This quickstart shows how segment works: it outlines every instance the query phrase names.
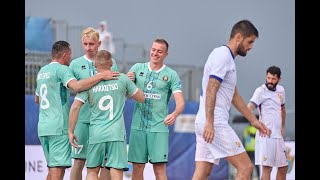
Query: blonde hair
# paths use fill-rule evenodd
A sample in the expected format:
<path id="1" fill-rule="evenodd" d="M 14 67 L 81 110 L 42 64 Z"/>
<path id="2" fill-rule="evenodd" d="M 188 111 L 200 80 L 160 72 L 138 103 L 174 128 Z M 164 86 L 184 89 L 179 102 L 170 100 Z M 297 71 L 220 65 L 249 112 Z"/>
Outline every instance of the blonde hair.
<path id="1" fill-rule="evenodd" d="M 110 52 L 105 50 L 100 50 L 96 55 L 95 59 L 95 63 L 96 63 L 103 66 L 107 65 L 111 62 L 109 61 L 112 61 L 112 56 Z"/>
<path id="2" fill-rule="evenodd" d="M 91 27 L 89 27 L 87 28 L 82 31 L 82 37 L 90 37 L 94 39 L 99 41 L 99 32 L 95 29 Z"/>

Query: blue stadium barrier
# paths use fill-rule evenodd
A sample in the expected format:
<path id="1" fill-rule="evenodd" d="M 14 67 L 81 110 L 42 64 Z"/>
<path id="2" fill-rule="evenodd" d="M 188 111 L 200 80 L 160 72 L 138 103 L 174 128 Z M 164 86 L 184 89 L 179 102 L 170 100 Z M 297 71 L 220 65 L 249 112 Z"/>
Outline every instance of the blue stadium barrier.
<path id="1" fill-rule="evenodd" d="M 169 180 L 180 180 L 191 179 L 195 168 L 195 154 L 196 138 L 194 133 L 180 133 L 174 132 L 174 126 L 169 126 L 169 154 L 167 166 L 167 175 Z M 40 143 L 37 132 L 37 127 L 39 106 L 34 102 L 34 95 L 25 95 L 25 145 L 40 145 Z M 221 159 L 219 165 L 215 165 L 213 170 L 209 179 L 219 180 L 228 179 L 229 169 L 227 161 L 225 159 Z M 126 101 L 124 114 L 127 137 L 129 137 L 130 133 L 131 119 L 134 105 L 134 101 L 131 99 L 127 99 Z M 196 114 L 198 110 L 199 103 L 194 101 L 186 101 L 185 107 L 184 114 Z M 173 111 L 175 107 L 174 101 L 170 100 L 169 103 L 169 112 Z M 71 104 L 73 101 L 74 97 L 71 97 Z M 129 139 L 127 138 L 127 144 Z"/>
<path id="2" fill-rule="evenodd" d="M 31 16 L 25 18 L 25 48 L 29 50 L 37 51 L 50 52 L 53 44 L 54 38 L 53 28 L 51 24 L 51 19 L 49 18 L 35 17 L 29 17 Z"/>

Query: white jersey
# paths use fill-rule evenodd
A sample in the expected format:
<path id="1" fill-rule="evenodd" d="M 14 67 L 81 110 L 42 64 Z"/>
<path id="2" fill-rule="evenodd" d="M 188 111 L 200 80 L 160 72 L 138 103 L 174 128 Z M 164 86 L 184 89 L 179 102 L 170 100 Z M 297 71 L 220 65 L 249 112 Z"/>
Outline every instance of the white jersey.
<path id="1" fill-rule="evenodd" d="M 283 138 L 281 134 L 282 119 L 281 114 L 281 106 L 285 104 L 285 91 L 284 89 L 281 85 L 277 85 L 275 91 L 272 91 L 267 88 L 265 84 L 263 84 L 263 85 L 257 88 L 254 93 L 253 96 L 250 100 L 250 102 L 254 103 L 258 109 L 260 118 L 259 118 L 271 131 L 270 139 L 271 138 Z"/>
<path id="2" fill-rule="evenodd" d="M 220 81 L 221 84 L 216 96 L 216 102 L 214 112 L 214 125 L 221 124 L 228 124 L 229 116 L 229 112 L 236 85 L 237 78 L 236 73 L 236 66 L 234 61 L 234 57 L 231 50 L 226 46 L 221 46 L 213 50 L 209 56 L 207 61 L 204 67 L 202 82 L 202 91 L 200 96 L 200 100 L 199 109 L 194 123 L 205 123 L 206 121 L 205 107 L 206 95 L 206 91 L 209 79 L 210 78 L 214 78 Z"/>

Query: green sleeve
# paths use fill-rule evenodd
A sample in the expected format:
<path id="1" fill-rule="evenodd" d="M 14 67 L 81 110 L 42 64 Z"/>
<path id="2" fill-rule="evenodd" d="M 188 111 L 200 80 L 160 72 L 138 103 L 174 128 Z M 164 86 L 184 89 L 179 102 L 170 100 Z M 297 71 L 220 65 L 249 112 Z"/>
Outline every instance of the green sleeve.
<path id="1" fill-rule="evenodd" d="M 113 58 L 112 60 L 113 64 L 111 68 L 112 72 L 113 71 L 119 72 L 118 66 L 115 60 Z"/>

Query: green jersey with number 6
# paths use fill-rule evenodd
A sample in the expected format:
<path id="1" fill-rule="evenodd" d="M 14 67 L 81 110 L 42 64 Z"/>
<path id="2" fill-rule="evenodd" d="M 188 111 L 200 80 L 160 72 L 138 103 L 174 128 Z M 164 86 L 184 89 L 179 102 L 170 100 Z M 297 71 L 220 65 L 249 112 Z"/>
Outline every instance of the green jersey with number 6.
<path id="1" fill-rule="evenodd" d="M 131 67 L 130 71 L 135 71 L 135 82 L 137 86 L 143 90 L 145 97 L 145 103 L 139 103 L 135 102 L 132 122 L 131 129 L 147 131 L 154 132 L 169 132 L 167 125 L 165 125 L 163 121 L 168 114 L 168 103 L 172 93 L 182 92 L 181 87 L 181 82 L 177 72 L 170 68 L 165 65 L 162 66 L 159 70 L 155 71 L 151 70 L 150 66 L 148 61 L 148 63 L 137 63 Z"/>
<path id="2" fill-rule="evenodd" d="M 37 86 L 35 94 L 39 97 L 39 104 L 40 108 L 39 111 L 38 132 L 38 136 L 61 135 L 67 133 L 68 129 L 68 119 L 70 107 L 70 100 L 68 94 L 67 84 L 70 80 L 75 79 L 71 73 L 68 67 L 57 62 L 51 62 L 50 64 L 46 65 L 39 70 L 37 77 Z"/>
<path id="3" fill-rule="evenodd" d="M 93 144 L 97 143 L 115 141 L 125 141 L 125 133 L 124 115 L 123 117 L 126 95 L 131 96 L 135 94 L 138 90 L 137 86 L 129 79 L 127 75 L 121 73 L 117 80 L 102 81 L 97 84 L 88 90 L 77 94 L 75 99 L 80 101 L 84 103 L 88 101 L 90 106 L 91 114 L 89 130 L 89 144 Z"/>

